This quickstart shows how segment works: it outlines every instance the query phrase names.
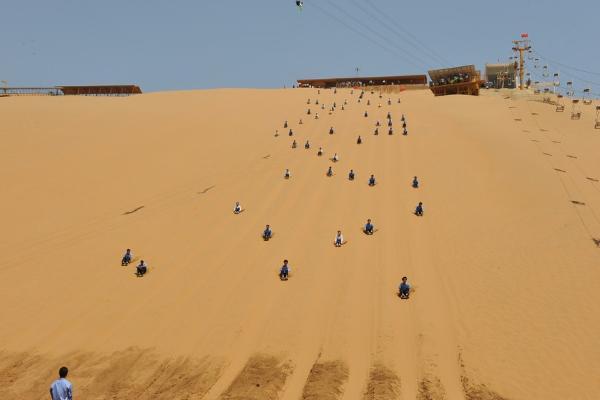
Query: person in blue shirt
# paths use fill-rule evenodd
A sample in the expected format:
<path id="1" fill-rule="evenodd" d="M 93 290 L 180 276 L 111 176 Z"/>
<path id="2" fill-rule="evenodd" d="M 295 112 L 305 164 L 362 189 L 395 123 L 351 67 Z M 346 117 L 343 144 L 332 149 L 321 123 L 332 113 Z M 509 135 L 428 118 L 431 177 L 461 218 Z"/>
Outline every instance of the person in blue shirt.
<path id="1" fill-rule="evenodd" d="M 407 282 L 407 277 L 402 277 L 402 281 L 399 287 L 399 292 L 398 294 L 401 299 L 408 299 L 410 294 L 410 286 Z"/>
<path id="2" fill-rule="evenodd" d="M 422 202 L 419 202 L 415 210 L 415 215 L 419 216 L 423 216 L 423 209 Z"/>
<path id="3" fill-rule="evenodd" d="M 127 266 L 132 260 L 133 256 L 131 252 L 131 249 L 127 249 L 126 252 L 122 258 L 122 266 Z"/>
<path id="4" fill-rule="evenodd" d="M 139 278 L 140 277 L 144 276 L 147 272 L 147 266 L 144 261 L 145 260 L 141 260 L 139 265 L 136 268 L 136 274 Z"/>
<path id="5" fill-rule="evenodd" d="M 72 384 L 66 378 L 68 374 L 68 368 L 63 366 L 59 370 L 59 378 L 52 383 L 50 387 L 50 394 L 52 400 L 72 400 Z"/>
<path id="6" fill-rule="evenodd" d="M 375 186 L 376 182 L 374 176 L 375 175 L 371 175 L 370 179 L 369 177 L 368 185 L 371 186 Z"/>
<path id="7" fill-rule="evenodd" d="M 374 227 L 371 221 L 371 219 L 368 219 L 366 224 L 364 228 L 364 233 L 366 233 L 368 235 L 372 235 L 374 232 Z"/>
<path id="8" fill-rule="evenodd" d="M 418 188 L 419 187 L 419 183 L 416 175 L 413 179 L 412 183 L 412 187 L 414 188 Z"/>
<path id="9" fill-rule="evenodd" d="M 270 227 L 271 226 L 267 224 L 264 231 L 262 236 L 265 241 L 269 240 L 272 236 L 272 231 Z"/>
<path id="10" fill-rule="evenodd" d="M 288 260 L 287 259 L 283 261 L 283 265 L 280 269 L 280 271 L 279 276 L 281 280 L 287 280 L 290 270 L 290 268 L 288 264 Z"/>

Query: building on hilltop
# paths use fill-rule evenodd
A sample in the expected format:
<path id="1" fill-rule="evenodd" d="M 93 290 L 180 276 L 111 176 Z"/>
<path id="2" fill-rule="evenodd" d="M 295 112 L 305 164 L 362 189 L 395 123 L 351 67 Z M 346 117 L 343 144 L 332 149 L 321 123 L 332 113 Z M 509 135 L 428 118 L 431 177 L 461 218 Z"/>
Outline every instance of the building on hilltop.
<path id="1" fill-rule="evenodd" d="M 479 88 L 481 84 L 480 72 L 476 70 L 474 65 L 463 66 L 433 70 L 428 71 L 431 80 L 430 87 L 435 96 L 439 96 L 456 94 L 479 95 Z"/>
<path id="2" fill-rule="evenodd" d="M 485 81 L 490 83 L 492 87 L 499 89 L 504 88 L 509 88 L 513 89 L 517 87 L 517 62 L 513 63 L 487 64 L 485 66 Z"/>
<path id="3" fill-rule="evenodd" d="M 426 75 L 405 75 L 401 76 L 388 76 L 366 77 L 353 77 L 331 78 L 298 79 L 298 87 L 328 88 L 332 88 L 376 86 L 390 86 L 394 85 L 401 86 L 427 86 L 427 79 Z"/>

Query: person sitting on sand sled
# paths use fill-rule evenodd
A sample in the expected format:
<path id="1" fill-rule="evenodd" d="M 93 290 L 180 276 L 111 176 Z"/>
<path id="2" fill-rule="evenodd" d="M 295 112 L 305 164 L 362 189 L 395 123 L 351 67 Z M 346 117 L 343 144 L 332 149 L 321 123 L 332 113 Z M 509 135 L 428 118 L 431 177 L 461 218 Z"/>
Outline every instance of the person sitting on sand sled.
<path id="1" fill-rule="evenodd" d="M 288 264 L 288 260 L 287 259 L 282 262 L 284 263 L 280 270 L 279 276 L 281 280 L 288 280 L 288 276 L 290 271 L 290 268 Z"/>
<path id="2" fill-rule="evenodd" d="M 288 179 L 290 178 L 290 174 L 289 169 L 286 169 L 284 175 L 284 179 Z"/>
<path id="3" fill-rule="evenodd" d="M 270 225 L 267 224 L 264 231 L 262 236 L 265 241 L 268 241 L 271 237 L 272 239 L 272 229 L 271 231 Z"/>
<path id="4" fill-rule="evenodd" d="M 342 235 L 341 231 L 338 230 L 334 241 L 334 245 L 337 247 L 341 247 L 344 243 L 343 235 Z"/>
<path id="5" fill-rule="evenodd" d="M 322 156 L 323 155 L 323 151 L 321 147 L 320 146 L 317 154 L 318 156 Z"/>
<path id="6" fill-rule="evenodd" d="M 329 178 L 330 177 L 333 175 L 332 167 L 330 165 L 326 174 Z"/>
<path id="7" fill-rule="evenodd" d="M 333 127 L 330 127 L 329 134 L 331 134 L 329 135 L 334 134 L 334 130 Z"/>
<path id="8" fill-rule="evenodd" d="M 370 179 L 369 177 L 368 185 L 371 186 L 375 186 L 376 182 L 374 176 L 375 175 L 371 175 Z"/>
<path id="9" fill-rule="evenodd" d="M 402 277 L 402 282 L 399 287 L 399 292 L 398 294 L 401 299 L 408 299 L 410 294 L 410 286 L 407 282 L 407 277 Z"/>
<path id="10" fill-rule="evenodd" d="M 368 219 L 366 224 L 364 228 L 364 233 L 368 235 L 372 235 L 374 232 L 374 227 L 372 223 L 371 224 L 371 219 Z"/>
<path id="11" fill-rule="evenodd" d="M 352 169 L 351 169 L 348 176 L 348 179 L 352 181 L 353 179 L 354 181 L 355 175 Z"/>
<path id="12" fill-rule="evenodd" d="M 234 210 L 234 214 L 238 214 L 241 213 L 242 209 L 240 204 L 241 203 L 237 202 L 235 204 Z"/>
<path id="13" fill-rule="evenodd" d="M 412 187 L 414 188 L 418 188 L 419 187 L 419 183 L 416 175 L 413 179 L 412 183 Z"/>
<path id="14" fill-rule="evenodd" d="M 122 258 L 122 266 L 127 266 L 132 261 L 133 257 L 132 252 L 131 254 L 131 249 L 126 249 L 126 252 Z"/>
<path id="15" fill-rule="evenodd" d="M 292 144 L 292 148 L 296 148 L 297 146 L 297 142 L 294 140 Z"/>
<path id="16" fill-rule="evenodd" d="M 361 144 L 362 142 L 361 136 L 359 135 L 357 139 L 357 144 Z"/>
<path id="17" fill-rule="evenodd" d="M 415 210 L 415 215 L 419 216 L 423 216 L 423 211 L 422 202 L 419 202 Z"/>
<path id="18" fill-rule="evenodd" d="M 147 265 L 143 262 L 145 261 L 141 260 L 139 265 L 136 268 L 136 274 L 139 278 L 140 277 L 144 276 L 147 272 Z"/>
<path id="19" fill-rule="evenodd" d="M 332 157 L 332 161 L 335 162 L 339 161 L 339 157 L 336 152 L 335 154 L 334 152 L 334 156 Z"/>
<path id="20" fill-rule="evenodd" d="M 305 149 L 309 149 L 310 148 L 310 144 L 308 140 L 307 140 L 304 146 Z"/>

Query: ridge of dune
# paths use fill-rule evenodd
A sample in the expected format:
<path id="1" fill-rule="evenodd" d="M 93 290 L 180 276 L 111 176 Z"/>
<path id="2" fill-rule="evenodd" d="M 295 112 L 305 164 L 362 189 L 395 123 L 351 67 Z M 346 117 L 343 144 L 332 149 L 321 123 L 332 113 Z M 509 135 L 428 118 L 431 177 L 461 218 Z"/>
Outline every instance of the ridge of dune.
<path id="1" fill-rule="evenodd" d="M 290 399 L 597 399 L 600 395 L 598 260 L 600 235 L 600 137 L 588 107 L 578 122 L 532 98 L 485 92 L 480 96 L 433 97 L 429 90 L 387 94 L 367 93 L 360 104 L 357 91 L 304 89 L 269 90 L 225 89 L 145 94 L 126 98 L 5 98 L 0 101 L 0 178 L 3 183 L 0 240 L 0 300 L 3 305 L 0 342 L 0 398 L 40 398 L 59 364 L 69 364 L 78 397 L 89 399 L 121 398 Z M 132 248 L 136 260 L 146 260 L 151 272 L 140 280 L 118 262 L 125 248 Z M 407 302 L 394 295 L 402 276 L 407 276 L 415 291 Z M 282 259 L 289 259 L 293 274 L 286 283 L 276 277 Z M 378 230 L 374 236 L 362 235 L 361 226 L 370 217 Z M 272 226 L 275 237 L 266 243 L 259 237 L 266 223 Z M 332 243 L 338 229 L 349 243 L 338 249 Z M 386 112 L 392 113 L 395 134 L 387 135 Z M 400 115 L 406 115 L 409 135 L 401 135 Z M 422 219 L 412 214 L 420 200 L 426 209 Z M 236 200 L 245 210 L 237 216 L 231 211 Z M 409 186 L 414 175 L 422 182 L 418 190 Z M 371 173 L 378 179 L 375 188 L 366 184 Z M 373 135 L 376 120 L 383 122 L 379 135 Z M 346 178 L 350 168 L 358 175 L 352 183 Z M 290 168 L 291 179 L 283 180 L 284 169 Z M 328 160 L 336 152 L 341 160 L 335 163 Z M 289 137 L 283 121 L 295 132 Z M 335 175 L 324 176 L 330 165 Z M 315 155 L 321 145 L 325 156 Z"/>

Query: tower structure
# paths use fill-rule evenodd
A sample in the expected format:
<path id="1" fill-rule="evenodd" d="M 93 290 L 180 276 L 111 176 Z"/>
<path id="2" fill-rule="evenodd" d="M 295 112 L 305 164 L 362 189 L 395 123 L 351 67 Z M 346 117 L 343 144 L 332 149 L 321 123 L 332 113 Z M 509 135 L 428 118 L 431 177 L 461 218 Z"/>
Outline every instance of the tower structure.
<path id="1" fill-rule="evenodd" d="M 525 63 L 524 58 L 524 52 L 530 50 L 531 48 L 529 41 L 528 33 L 522 33 L 520 40 L 513 40 L 513 46 L 512 50 L 519 53 L 519 68 L 518 66 L 520 80 L 519 85 L 519 89 L 523 90 L 525 86 L 524 81 L 524 73 L 525 75 L 524 66 Z"/>

